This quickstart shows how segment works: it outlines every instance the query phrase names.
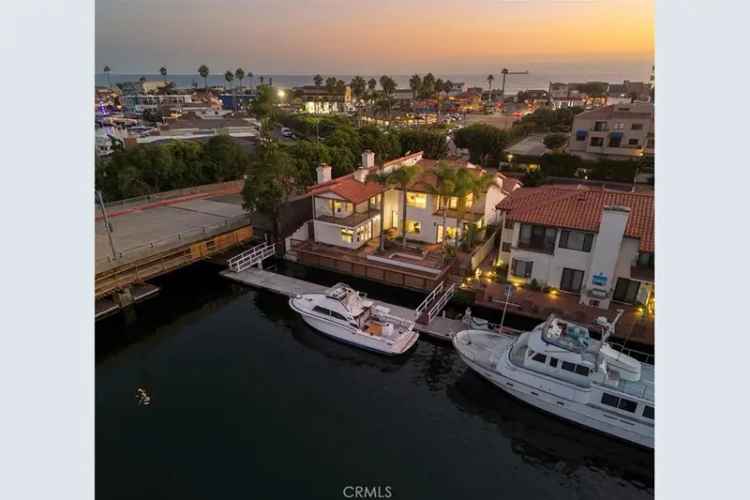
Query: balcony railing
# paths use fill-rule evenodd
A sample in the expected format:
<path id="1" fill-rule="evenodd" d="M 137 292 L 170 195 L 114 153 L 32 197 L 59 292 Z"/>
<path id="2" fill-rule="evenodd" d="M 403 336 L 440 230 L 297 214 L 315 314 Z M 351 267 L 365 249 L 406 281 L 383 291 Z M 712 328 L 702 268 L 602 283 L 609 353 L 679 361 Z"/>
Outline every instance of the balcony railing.
<path id="1" fill-rule="evenodd" d="M 367 212 L 359 213 L 354 213 L 345 217 L 337 217 L 326 215 L 318 215 L 315 219 L 325 222 L 347 227 L 353 228 L 374 217 L 380 213 L 376 210 L 368 210 Z"/>
<path id="2" fill-rule="evenodd" d="M 519 242 L 516 246 L 511 248 L 528 251 L 553 255 L 555 250 L 554 246 L 551 247 L 542 245 L 534 244 L 535 243 L 527 244 Z"/>

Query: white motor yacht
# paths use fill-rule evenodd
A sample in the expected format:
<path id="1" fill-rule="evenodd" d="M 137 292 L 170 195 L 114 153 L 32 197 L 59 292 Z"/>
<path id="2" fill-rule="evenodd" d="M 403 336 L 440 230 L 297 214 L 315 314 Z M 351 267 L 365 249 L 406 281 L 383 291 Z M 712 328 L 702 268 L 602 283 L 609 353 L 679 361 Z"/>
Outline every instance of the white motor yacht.
<path id="1" fill-rule="evenodd" d="M 390 309 L 375 304 L 363 295 L 342 283 L 338 283 L 324 293 L 298 295 L 290 299 L 289 303 L 292 309 L 299 313 L 305 322 L 317 330 L 337 340 L 369 350 L 389 355 L 398 355 L 407 352 L 417 342 L 419 335 L 413 330 L 414 322 L 390 314 Z"/>
<path id="2" fill-rule="evenodd" d="M 475 371 L 505 391 L 527 403 L 558 416 L 616 437 L 650 448 L 654 448 L 654 367 L 612 347 L 607 341 L 622 313 L 621 310 L 611 323 L 601 316 L 596 323 L 603 328 L 602 341 L 593 340 L 584 326 L 551 315 L 545 322 L 519 336 L 514 336 L 479 330 L 466 330 L 454 335 L 453 344 L 466 364 Z"/>

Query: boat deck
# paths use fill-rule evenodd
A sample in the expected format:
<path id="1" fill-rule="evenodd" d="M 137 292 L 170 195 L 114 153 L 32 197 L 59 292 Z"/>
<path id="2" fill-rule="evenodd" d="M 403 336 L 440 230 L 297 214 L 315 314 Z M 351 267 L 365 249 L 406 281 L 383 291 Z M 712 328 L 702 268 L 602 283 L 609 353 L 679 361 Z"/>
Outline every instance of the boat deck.
<path id="1" fill-rule="evenodd" d="M 222 276 L 242 284 L 259 288 L 290 297 L 313 293 L 325 293 L 329 287 L 280 274 L 256 268 L 251 268 L 238 272 L 226 270 L 221 273 Z M 461 320 L 442 317 L 434 317 L 429 325 L 416 324 L 413 330 L 444 340 L 450 340 L 454 334 L 468 328 Z M 414 321 L 417 313 L 412 309 L 378 300 L 372 297 L 368 297 L 374 304 L 388 308 L 392 315 L 408 321 Z"/>
<path id="2" fill-rule="evenodd" d="M 631 382 L 620 379 L 616 388 L 624 393 L 639 397 L 654 402 L 654 366 L 649 364 L 641 363 L 641 377 L 639 381 L 635 382 Z"/>

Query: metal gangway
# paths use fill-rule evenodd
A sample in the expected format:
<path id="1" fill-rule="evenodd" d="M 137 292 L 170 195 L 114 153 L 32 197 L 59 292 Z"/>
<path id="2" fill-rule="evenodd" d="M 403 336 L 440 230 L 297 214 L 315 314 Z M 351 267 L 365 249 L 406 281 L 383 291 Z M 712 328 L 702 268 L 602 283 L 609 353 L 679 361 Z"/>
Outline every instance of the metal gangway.
<path id="1" fill-rule="evenodd" d="M 260 268 L 262 268 L 262 261 L 267 258 L 275 254 L 275 244 L 265 240 L 264 242 L 249 249 L 235 256 L 228 260 L 228 265 L 231 270 L 235 272 L 240 272 L 251 267 L 256 265 Z"/>
<path id="2" fill-rule="evenodd" d="M 453 296 L 455 292 L 455 283 L 451 283 L 447 287 L 445 281 L 443 281 L 435 287 L 419 305 L 415 310 L 416 316 L 416 322 L 424 325 L 428 325 L 434 317 L 438 315 Z"/>

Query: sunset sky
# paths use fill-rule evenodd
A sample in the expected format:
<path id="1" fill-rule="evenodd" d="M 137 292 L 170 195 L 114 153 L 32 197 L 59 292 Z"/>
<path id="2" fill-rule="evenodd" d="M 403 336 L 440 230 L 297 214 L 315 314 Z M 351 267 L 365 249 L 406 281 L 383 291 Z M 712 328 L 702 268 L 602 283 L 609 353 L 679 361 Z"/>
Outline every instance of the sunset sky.
<path id="1" fill-rule="evenodd" d="M 654 34 L 653 0 L 474 0 L 470 2 L 437 0 L 96 0 L 96 71 L 108 64 L 115 73 L 154 73 L 164 64 L 172 74 L 193 73 L 201 62 L 217 69 L 241 66 L 257 73 L 278 74 L 332 73 L 337 74 L 405 74 L 428 71 L 447 73 L 480 73 L 515 63 L 552 62 L 581 63 L 653 60 Z"/>

